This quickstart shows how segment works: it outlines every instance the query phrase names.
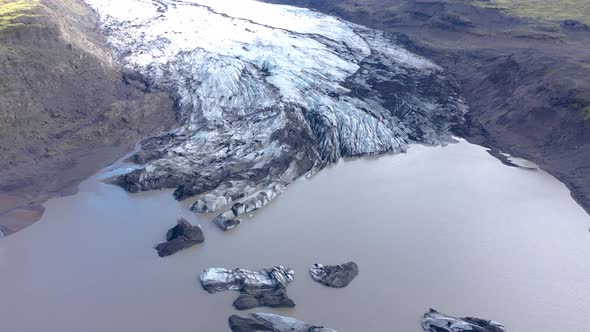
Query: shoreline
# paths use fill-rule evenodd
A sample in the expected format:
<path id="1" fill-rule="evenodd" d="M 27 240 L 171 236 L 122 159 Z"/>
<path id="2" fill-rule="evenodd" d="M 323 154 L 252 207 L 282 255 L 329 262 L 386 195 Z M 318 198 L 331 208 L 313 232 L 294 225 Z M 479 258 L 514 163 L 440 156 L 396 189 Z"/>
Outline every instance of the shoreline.
<path id="1" fill-rule="evenodd" d="M 5 236 L 9 236 L 26 228 L 31 226 L 42 218 L 45 211 L 45 203 L 50 200 L 56 198 L 72 196 L 78 193 L 80 184 L 89 179 L 120 160 L 122 156 L 127 156 L 137 150 L 130 149 L 135 145 L 130 144 L 122 146 L 107 147 L 95 149 L 91 152 L 83 151 L 78 157 L 69 157 L 75 161 L 75 169 L 70 168 L 64 169 L 58 171 L 54 169 L 44 170 L 42 167 L 38 176 L 48 176 L 56 178 L 60 177 L 59 173 L 65 173 L 65 179 L 60 182 L 68 184 L 57 190 L 48 190 L 8 193 L 4 192 L 0 193 L 0 229 Z"/>
<path id="2" fill-rule="evenodd" d="M 118 147 L 117 150 L 122 151 L 117 156 L 109 155 L 112 161 L 104 162 L 100 168 L 96 167 L 92 170 L 91 174 L 84 177 L 79 177 L 74 187 L 69 187 L 61 192 L 52 194 L 41 201 L 37 201 L 32 206 L 23 208 L 17 207 L 12 211 L 25 212 L 25 214 L 21 219 L 15 218 L 15 222 L 26 225 L 15 232 L 7 231 L 3 227 L 2 218 L 5 218 L 6 214 L 0 214 L 0 231 L 7 237 L 32 225 L 41 219 L 45 212 L 45 205 L 49 200 L 76 195 L 79 191 L 79 186 L 84 182 L 92 179 L 103 174 L 103 178 L 100 181 L 108 185 L 117 186 L 104 181 L 120 173 L 110 173 L 112 171 L 116 172 L 121 166 L 130 165 L 129 171 L 136 166 L 142 167 L 127 160 L 141 149 L 140 140 L 135 145 L 133 149 Z M 573 185 L 569 184 L 565 181 L 566 177 L 560 177 L 547 170 L 540 166 L 536 168 L 523 167 L 510 161 L 509 157 L 505 155 L 506 153 L 485 145 L 474 143 L 467 138 L 459 136 L 454 136 L 455 142 L 450 142 L 446 145 L 457 144 L 463 141 L 476 146 L 486 149 L 487 153 L 505 166 L 530 170 L 541 170 L 549 174 L 562 184 L 566 186 L 570 195 L 575 202 L 590 215 L 590 210 L 581 203 L 577 198 L 575 190 L 572 190 Z M 359 160 L 377 160 L 384 157 L 400 155 L 410 153 L 413 146 L 439 147 L 445 147 L 445 145 L 437 145 L 433 146 L 419 143 L 411 143 L 407 152 L 399 153 L 389 153 L 360 157 L 342 158 L 339 163 L 332 164 L 312 174 L 311 179 L 325 170 L 335 167 L 341 162 L 353 162 Z M 509 154 L 509 156 L 522 159 L 525 161 L 532 162 L 526 158 Z M 33 221 L 26 213 L 30 211 L 35 213 Z M 106 170 L 109 170 L 109 176 L 104 176 Z M 304 175 L 299 179 L 310 178 Z M 198 198 L 194 197 L 187 201 L 192 201 Z M 127 194 L 134 195 L 132 192 Z"/>
<path id="3" fill-rule="evenodd" d="M 482 141 L 480 137 L 466 137 L 465 140 L 472 144 L 480 146 L 489 150 L 489 154 L 507 166 L 512 167 L 521 167 L 509 161 L 507 157 L 501 154 L 507 154 L 511 156 L 525 160 L 534 164 L 540 169 L 546 172 L 555 178 L 567 187 L 572 199 L 590 216 L 590 199 L 585 192 L 586 190 L 571 180 L 571 176 L 563 173 L 543 166 L 543 163 L 538 162 L 530 155 L 514 151 L 508 152 L 510 150 L 514 150 L 509 148 L 508 151 L 501 149 L 499 144 L 491 144 L 486 141 Z"/>

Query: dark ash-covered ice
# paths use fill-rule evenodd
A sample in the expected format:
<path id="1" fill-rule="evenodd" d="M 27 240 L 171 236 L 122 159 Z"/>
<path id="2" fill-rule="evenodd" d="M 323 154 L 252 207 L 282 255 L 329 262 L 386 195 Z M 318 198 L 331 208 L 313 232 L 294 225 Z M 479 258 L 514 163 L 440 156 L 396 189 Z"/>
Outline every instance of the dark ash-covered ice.
<path id="1" fill-rule="evenodd" d="M 331 265 L 314 264 L 310 270 L 311 277 L 316 281 L 330 287 L 339 288 L 347 286 L 359 273 L 358 265 L 352 261 L 344 264 L 329 266 Z"/>
<path id="2" fill-rule="evenodd" d="M 222 268 L 210 268 L 203 271 L 200 276 L 200 280 L 204 289 L 210 293 L 230 290 L 239 291 L 240 295 L 233 303 L 234 307 L 239 310 L 244 310 L 259 307 L 294 307 L 295 303 L 286 295 L 286 288 L 288 284 L 294 280 L 294 271 L 284 266 L 277 266 L 272 268 L 255 271 L 240 269 L 231 270 Z"/>
<path id="3" fill-rule="evenodd" d="M 177 222 L 177 225 L 169 230 L 166 235 L 166 242 L 160 244 L 155 247 L 160 257 L 169 256 L 179 251 L 193 246 L 200 243 L 204 242 L 204 236 L 202 230 L 199 225 L 195 226 L 191 225 L 186 219 L 180 217 Z"/>
<path id="4" fill-rule="evenodd" d="M 427 332 L 502 332 L 506 332 L 505 327 L 501 324 L 493 321 L 470 317 L 460 318 L 448 316 L 438 312 L 436 310 L 430 309 L 430 311 L 424 315 L 424 318 L 422 322 L 423 329 Z"/>
<path id="5" fill-rule="evenodd" d="M 229 319 L 229 324 L 232 332 L 254 332 L 256 331 L 265 332 L 338 332 L 332 329 L 319 326 L 311 325 L 293 318 L 271 314 L 263 313 L 253 313 L 244 318 L 233 314 Z"/>

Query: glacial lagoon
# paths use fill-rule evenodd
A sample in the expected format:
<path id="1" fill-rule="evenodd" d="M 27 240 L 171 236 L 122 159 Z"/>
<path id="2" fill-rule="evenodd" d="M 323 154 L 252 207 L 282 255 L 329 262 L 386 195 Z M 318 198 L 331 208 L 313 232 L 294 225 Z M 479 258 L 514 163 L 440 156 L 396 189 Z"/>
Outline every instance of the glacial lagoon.
<path id="1" fill-rule="evenodd" d="M 412 146 L 407 154 L 344 161 L 307 179 L 297 180 L 285 193 L 230 232 L 222 233 L 210 220 L 212 216 L 193 214 L 188 208 L 193 201 L 176 202 L 168 190 L 134 194 L 100 181 L 119 164 L 83 182 L 77 195 L 49 200 L 43 219 L 27 229 L 0 240 L 0 330 L 14 332 L 49 331 L 72 332 L 136 331 L 149 332 L 229 331 L 226 318 L 237 312 L 230 306 L 236 295 L 234 291 L 210 295 L 201 288 L 197 277 L 204 268 L 217 267 L 257 269 L 282 264 L 295 269 L 295 280 L 286 290 L 297 305 L 295 309 L 258 309 L 252 311 L 277 313 L 342 331 L 391 331 L 420 332 L 420 316 L 431 307 L 451 315 L 489 318 L 503 323 L 511 332 L 583 331 L 590 325 L 590 218 L 570 196 L 566 187 L 544 171 L 504 166 L 481 147 L 462 141 L 443 147 Z M 158 257 L 153 246 L 163 241 L 166 232 L 180 215 L 194 224 L 202 224 L 206 242 L 163 259 Z M 307 273 L 313 263 L 336 264 L 352 260 L 358 263 L 361 274 L 345 289 L 331 289 L 314 282 Z"/>

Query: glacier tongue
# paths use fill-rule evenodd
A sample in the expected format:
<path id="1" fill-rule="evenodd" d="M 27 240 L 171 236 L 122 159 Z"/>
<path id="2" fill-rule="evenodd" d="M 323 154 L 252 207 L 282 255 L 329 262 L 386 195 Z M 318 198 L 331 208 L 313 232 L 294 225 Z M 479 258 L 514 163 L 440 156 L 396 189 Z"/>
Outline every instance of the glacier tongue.
<path id="1" fill-rule="evenodd" d="M 439 144 L 450 140 L 450 126 L 462 121 L 466 108 L 456 83 L 439 66 L 404 49 L 384 33 L 346 22 L 308 10 L 247 0 L 85 0 L 101 16 L 101 24 L 120 63 L 143 74 L 151 85 L 171 92 L 176 100 L 180 127 L 168 133 L 145 140 L 135 159 L 146 166 L 114 180 L 131 192 L 163 188 L 175 188 L 176 199 L 200 196 L 193 209 L 198 212 L 223 212 L 216 219 L 219 225 L 266 205 L 296 178 L 345 157 L 406 151 L 409 142 Z"/>

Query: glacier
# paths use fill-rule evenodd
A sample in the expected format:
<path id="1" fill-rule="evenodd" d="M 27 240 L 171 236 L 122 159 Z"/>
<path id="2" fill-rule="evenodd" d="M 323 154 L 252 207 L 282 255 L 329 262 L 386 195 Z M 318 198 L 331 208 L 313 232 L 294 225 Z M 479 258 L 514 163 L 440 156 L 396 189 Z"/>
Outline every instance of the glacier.
<path id="1" fill-rule="evenodd" d="M 341 158 L 405 152 L 411 143 L 442 144 L 450 141 L 452 127 L 463 122 L 467 107 L 457 82 L 438 65 L 407 50 L 391 35 L 305 9 L 245 0 L 85 0 L 100 17 L 101 30 L 107 37 L 117 63 L 143 76 L 148 87 L 169 91 L 175 101 L 179 126 L 173 130 L 144 140 L 133 160 L 143 166 L 112 181 L 131 192 L 174 187 L 174 196 L 180 200 L 194 197 L 192 208 L 196 213 L 217 213 L 215 220 L 222 228 L 228 229 L 238 224 L 240 216 L 265 206 L 297 178 L 318 171 Z"/>

